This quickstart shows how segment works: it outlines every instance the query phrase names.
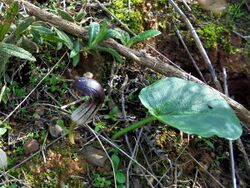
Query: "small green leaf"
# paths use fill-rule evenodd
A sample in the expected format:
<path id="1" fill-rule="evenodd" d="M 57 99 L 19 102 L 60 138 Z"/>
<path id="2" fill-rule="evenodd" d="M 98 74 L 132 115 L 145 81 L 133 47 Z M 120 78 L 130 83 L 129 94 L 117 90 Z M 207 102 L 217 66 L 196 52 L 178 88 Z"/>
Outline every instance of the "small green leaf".
<path id="1" fill-rule="evenodd" d="M 36 30 L 32 30 L 31 28 L 30 32 L 32 35 L 33 41 L 37 43 L 41 43 L 42 42 L 41 37 L 41 36 Z"/>
<path id="2" fill-rule="evenodd" d="M 70 54 L 70 58 L 72 58 L 77 55 L 80 51 L 82 47 L 83 47 L 81 42 L 79 38 L 78 41 L 77 39 L 74 43 L 74 48 L 75 49 L 71 50 Z"/>
<path id="3" fill-rule="evenodd" d="M 35 31 L 41 35 L 53 35 L 54 34 L 52 30 L 49 28 L 42 25 L 33 25 L 31 28 L 31 30 Z"/>
<path id="4" fill-rule="evenodd" d="M 81 40 L 79 39 L 77 39 L 74 43 L 74 48 L 77 52 L 81 52 L 79 51 L 83 48 L 83 44 Z"/>
<path id="5" fill-rule="evenodd" d="M 0 98 L 0 102 L 3 102 L 6 106 L 7 103 L 10 91 L 10 90 L 5 84 L 1 89 Z"/>
<path id="6" fill-rule="evenodd" d="M 0 136 L 4 135 L 7 131 L 7 129 L 5 128 L 0 128 Z"/>
<path id="7" fill-rule="evenodd" d="M 7 10 L 4 19 L 1 23 L 0 32 L 0 41 L 4 40 L 5 34 L 7 34 L 10 28 L 11 24 L 15 19 L 15 17 L 17 14 L 19 9 L 19 5 L 17 1 L 14 1 Z"/>
<path id="8" fill-rule="evenodd" d="M 64 43 L 64 41 L 62 39 L 55 35 L 42 35 L 42 39 L 45 41 L 47 41 L 53 43 Z"/>
<path id="9" fill-rule="evenodd" d="M 17 27 L 15 31 L 15 36 L 18 37 L 33 23 L 35 19 L 34 17 L 28 17 L 26 18 L 22 21 L 21 22 Z"/>
<path id="10" fill-rule="evenodd" d="M 114 30 L 113 29 L 112 37 L 119 39 L 121 41 L 123 45 L 128 46 L 129 40 L 130 42 L 130 37 L 129 33 L 125 32 L 127 31 L 118 30 L 120 31 Z"/>
<path id="11" fill-rule="evenodd" d="M 67 47 L 72 50 L 73 48 L 73 43 L 69 36 L 62 31 L 61 31 L 56 28 L 55 29 L 54 27 L 55 31 L 59 37 L 61 39 L 62 39 Z"/>
<path id="12" fill-rule="evenodd" d="M 84 9 L 81 9 L 75 17 L 75 21 L 78 22 L 80 22 L 86 15 L 86 11 L 85 13 Z"/>
<path id="13" fill-rule="evenodd" d="M 239 120 L 232 109 L 220 94 L 216 91 L 197 83 L 173 77 L 165 78 L 141 90 L 139 97 L 142 103 L 149 111 L 149 112 L 159 120 L 166 124 L 176 128 L 183 132 L 190 134 L 195 134 L 204 137 L 210 137 L 215 135 L 231 140 L 238 139 L 242 133 L 242 128 Z"/>
<path id="14" fill-rule="evenodd" d="M 123 45 L 128 46 L 129 40 L 130 42 L 130 37 L 129 33 L 125 32 L 122 33 L 121 41 Z"/>
<path id="15" fill-rule="evenodd" d="M 22 48 L 16 46 L 16 45 L 0 42 L 0 51 L 7 54 L 11 56 L 14 56 L 19 58 L 24 59 L 31 61 L 36 61 L 35 57 L 33 57 L 31 53 L 27 51 Z"/>
<path id="16" fill-rule="evenodd" d="M 114 153 L 111 157 L 111 159 L 113 163 L 115 169 L 116 171 L 119 167 L 120 163 L 120 158 L 115 154 Z"/>
<path id="17" fill-rule="evenodd" d="M 100 26 L 99 23 L 95 22 L 91 22 L 88 29 L 88 46 L 92 46 L 91 45 L 95 39 L 97 34 L 100 30 Z"/>
<path id="18" fill-rule="evenodd" d="M 111 35 L 112 37 L 117 39 L 121 40 L 123 30 L 122 32 L 122 30 L 118 30 L 110 29 Z"/>
<path id="19" fill-rule="evenodd" d="M 210 148 L 214 149 L 214 146 L 212 142 L 208 140 L 205 140 L 205 142 Z"/>
<path id="20" fill-rule="evenodd" d="M 96 47 L 94 46 L 96 45 L 108 38 L 110 34 L 111 35 L 113 33 L 109 32 L 108 33 L 107 22 L 104 20 L 102 23 L 100 30 L 96 35 L 94 39 L 91 44 L 92 47 Z"/>
<path id="21" fill-rule="evenodd" d="M 71 22 L 74 22 L 74 20 L 72 16 L 67 12 L 63 10 L 59 9 L 57 9 L 58 14 L 64 19 Z"/>
<path id="22" fill-rule="evenodd" d="M 130 47 L 134 44 L 140 42 L 149 38 L 155 37 L 156 36 L 160 34 L 161 34 L 161 32 L 157 30 L 149 30 L 145 31 L 133 37 L 132 37 L 128 43 L 128 47 Z"/>
<path id="23" fill-rule="evenodd" d="M 116 173 L 116 179 L 118 183 L 123 184 L 126 182 L 126 177 L 124 173 L 119 171 L 117 172 Z"/>
<path id="24" fill-rule="evenodd" d="M 74 67 L 79 63 L 80 59 L 80 54 L 78 53 L 77 55 L 73 57 L 73 65 Z"/>
<path id="25" fill-rule="evenodd" d="M 70 58 L 72 58 L 76 56 L 79 52 L 74 49 L 72 50 L 71 50 L 70 54 Z"/>

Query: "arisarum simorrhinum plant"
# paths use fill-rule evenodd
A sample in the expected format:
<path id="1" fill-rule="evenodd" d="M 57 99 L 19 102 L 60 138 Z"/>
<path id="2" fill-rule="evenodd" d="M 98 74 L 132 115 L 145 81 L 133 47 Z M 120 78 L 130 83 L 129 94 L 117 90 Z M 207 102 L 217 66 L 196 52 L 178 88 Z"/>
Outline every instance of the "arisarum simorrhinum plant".
<path id="1" fill-rule="evenodd" d="M 143 126 L 155 120 L 158 120 L 165 124 L 173 127 L 185 133 L 198 135 L 204 137 L 219 136 L 231 140 L 236 140 L 242 135 L 242 128 L 239 120 L 229 105 L 218 92 L 206 86 L 194 82 L 172 77 L 168 78 L 164 78 L 145 88 L 140 92 L 139 97 L 143 105 L 149 110 L 150 116 L 123 129 L 116 133 L 112 138 L 116 139 L 130 131 Z"/>
<path id="2" fill-rule="evenodd" d="M 79 106 L 76 110 L 72 112 L 71 117 L 72 122 L 71 123 L 69 130 L 69 139 L 71 144 L 74 144 L 74 129 L 76 125 L 79 125 L 87 123 L 96 113 L 101 106 L 104 100 L 104 95 L 105 97 L 104 91 L 100 83 L 95 80 L 91 78 L 84 77 L 80 77 L 75 81 L 74 86 L 75 89 L 79 96 L 88 96 L 89 98 L 88 100 Z"/>

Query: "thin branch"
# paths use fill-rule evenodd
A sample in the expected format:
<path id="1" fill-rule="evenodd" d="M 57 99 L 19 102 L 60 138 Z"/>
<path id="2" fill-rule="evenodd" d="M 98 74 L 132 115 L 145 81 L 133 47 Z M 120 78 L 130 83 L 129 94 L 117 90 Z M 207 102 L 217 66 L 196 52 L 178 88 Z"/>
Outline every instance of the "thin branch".
<path id="1" fill-rule="evenodd" d="M 230 156 L 231 168 L 231 172 L 233 184 L 233 188 L 237 188 L 236 178 L 235 173 L 235 163 L 234 159 L 233 146 L 233 141 L 231 140 L 229 140 L 229 144 Z M 227 74 L 226 69 L 227 68 L 223 67 L 223 71 L 224 85 L 224 91 L 225 95 L 229 96 L 228 88 L 227 79 Z"/>
<path id="2" fill-rule="evenodd" d="M 182 2 L 184 5 L 188 10 L 188 11 L 192 11 L 192 10 L 188 4 L 187 4 L 186 0 L 182 0 Z"/>
<path id="3" fill-rule="evenodd" d="M 210 60 L 201 42 L 199 37 L 194 28 L 189 20 L 183 12 L 173 0 L 168 0 L 169 2 L 180 16 L 181 16 L 183 20 L 186 24 L 193 37 L 198 48 L 207 66 L 212 77 L 212 79 L 216 87 L 219 91 L 222 91 L 222 87 L 217 78 L 216 73 Z"/>
<path id="4" fill-rule="evenodd" d="M 205 79 L 199 68 L 191 54 L 191 53 L 188 48 L 183 39 L 180 33 L 180 32 L 175 24 L 174 23 L 175 31 L 181 42 L 183 46 L 187 52 L 190 59 L 193 65 L 201 78 L 204 83 L 206 83 Z"/>

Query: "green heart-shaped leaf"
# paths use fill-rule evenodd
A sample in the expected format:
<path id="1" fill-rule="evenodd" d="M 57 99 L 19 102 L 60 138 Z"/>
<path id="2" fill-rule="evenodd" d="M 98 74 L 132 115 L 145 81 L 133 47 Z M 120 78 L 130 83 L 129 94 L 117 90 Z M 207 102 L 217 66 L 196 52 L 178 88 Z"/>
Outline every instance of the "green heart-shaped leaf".
<path id="1" fill-rule="evenodd" d="M 188 81 L 173 77 L 169 78 L 165 78 L 143 89 L 140 93 L 139 97 L 143 105 L 148 109 L 151 114 L 161 121 L 186 133 L 191 134 L 195 134 L 204 137 L 208 137 L 216 135 L 231 140 L 239 138 L 242 133 L 242 128 L 239 120 L 232 109 L 224 99 L 218 92 L 207 87 L 191 81 Z"/>

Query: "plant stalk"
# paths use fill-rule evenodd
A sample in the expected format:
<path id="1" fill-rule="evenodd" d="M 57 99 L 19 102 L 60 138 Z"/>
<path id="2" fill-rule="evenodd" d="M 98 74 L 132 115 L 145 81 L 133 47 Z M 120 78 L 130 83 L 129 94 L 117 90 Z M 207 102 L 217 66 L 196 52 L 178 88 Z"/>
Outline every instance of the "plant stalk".
<path id="1" fill-rule="evenodd" d="M 115 140 L 120 137 L 131 131 L 139 128 L 157 119 L 157 118 L 153 116 L 150 116 L 146 118 L 127 127 L 119 131 L 112 136 L 112 139 Z"/>
<path id="2" fill-rule="evenodd" d="M 71 121 L 69 129 L 69 140 L 70 144 L 73 144 L 71 145 L 75 144 L 74 135 L 75 137 L 74 130 L 77 124 L 73 121 Z"/>

